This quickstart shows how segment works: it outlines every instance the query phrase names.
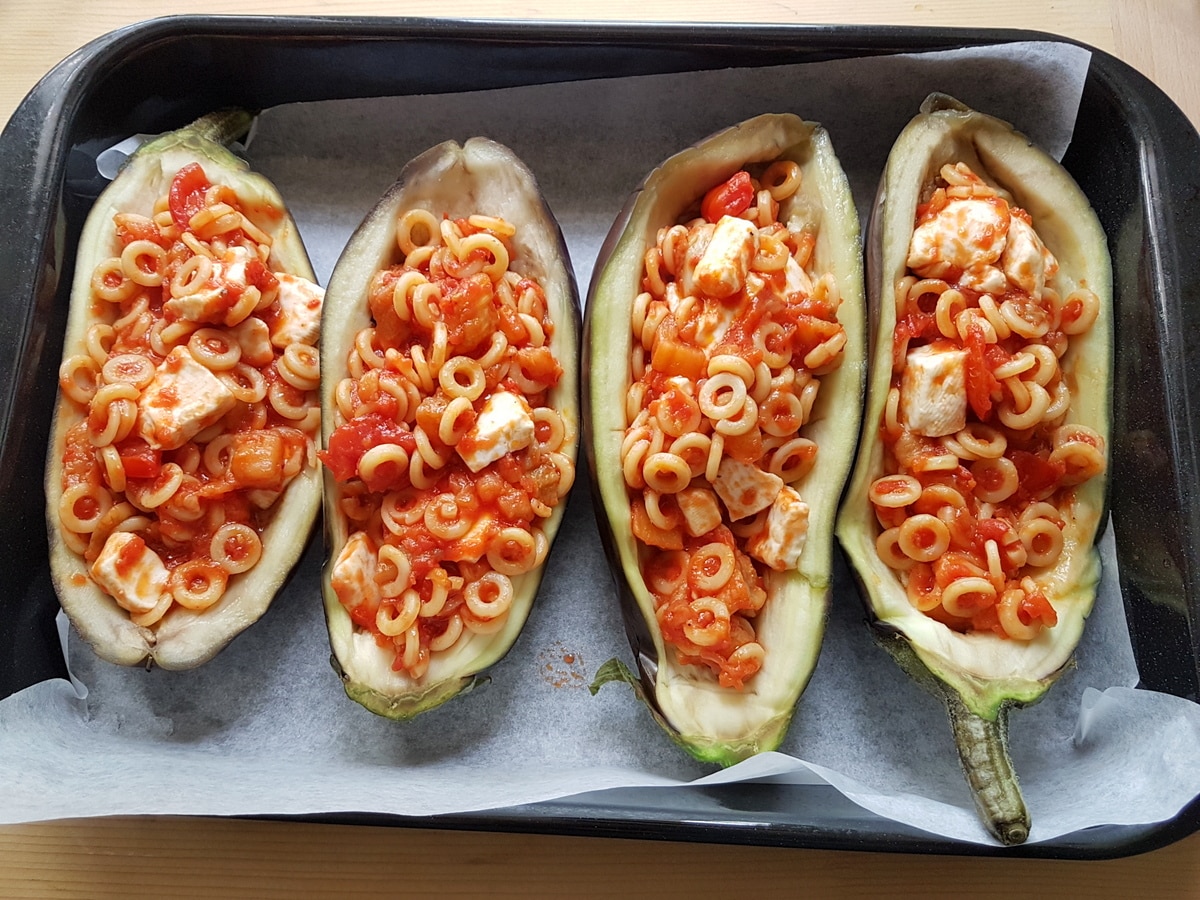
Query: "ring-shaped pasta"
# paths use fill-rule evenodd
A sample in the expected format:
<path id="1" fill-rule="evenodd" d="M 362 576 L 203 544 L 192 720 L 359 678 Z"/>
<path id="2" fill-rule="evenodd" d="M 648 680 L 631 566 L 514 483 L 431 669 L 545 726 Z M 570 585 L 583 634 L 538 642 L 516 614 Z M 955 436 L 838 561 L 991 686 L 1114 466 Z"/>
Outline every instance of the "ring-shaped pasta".
<path id="1" fill-rule="evenodd" d="M 486 378 L 483 367 L 480 362 L 467 356 L 455 356 L 447 360 L 438 372 L 438 382 L 447 395 L 452 398 L 464 398 L 472 402 L 482 396 L 486 386 Z"/>
<path id="2" fill-rule="evenodd" d="M 120 257 L 113 257 L 98 264 L 93 271 L 90 284 L 92 292 L 97 298 L 110 303 L 120 303 L 132 297 L 140 287 L 125 275 Z"/>
<path id="3" fill-rule="evenodd" d="M 891 387 L 888 392 L 885 404 L 883 420 L 883 426 L 886 433 L 890 436 L 896 436 L 900 434 L 902 426 L 899 420 L 899 410 L 900 392 L 898 387 Z"/>
<path id="4" fill-rule="evenodd" d="M 722 372 L 705 380 L 699 391 L 698 400 L 699 407 L 704 415 L 714 420 L 721 420 L 736 416 L 742 411 L 748 396 L 745 382 L 734 374 L 727 372 Z"/>
<path id="5" fill-rule="evenodd" d="M 742 409 L 736 415 L 718 420 L 713 428 L 719 433 L 728 436 L 739 436 L 744 435 L 755 429 L 758 424 L 759 417 L 757 405 L 751 397 L 746 396 Z"/>
<path id="6" fill-rule="evenodd" d="M 680 491 L 688 486 L 692 478 L 690 465 L 682 458 L 667 451 L 648 454 L 641 468 L 642 479 L 647 487 L 660 493 L 672 494 Z"/>
<path id="7" fill-rule="evenodd" d="M 147 356 L 137 353 L 124 353 L 108 358 L 101 369 L 105 381 L 109 383 L 129 383 L 139 390 L 147 386 L 155 378 L 155 365 Z"/>
<path id="8" fill-rule="evenodd" d="M 800 398 L 794 393 L 790 391 L 777 390 L 771 392 L 764 403 L 760 406 L 758 424 L 765 433 L 777 437 L 787 437 L 796 433 L 803 424 L 804 411 Z"/>
<path id="9" fill-rule="evenodd" d="M 523 528 L 510 526 L 501 529 L 488 545 L 486 557 L 493 570 L 507 576 L 517 576 L 532 570 L 535 565 L 537 553 L 536 541 L 531 533 Z"/>
<path id="10" fill-rule="evenodd" d="M 1048 345 L 1041 343 L 1030 343 L 1023 348 L 1023 352 L 1033 357 L 1037 365 L 1031 380 L 1046 388 L 1058 375 L 1059 371 L 1058 357 Z"/>
<path id="11" fill-rule="evenodd" d="M 940 510 L 947 507 L 957 510 L 967 509 L 967 503 L 961 492 L 951 485 L 936 483 L 923 487 L 917 505 L 917 511 Z"/>
<path id="12" fill-rule="evenodd" d="M 465 397 L 455 397 L 447 405 L 439 420 L 438 431 L 439 441 L 448 446 L 454 446 L 470 430 L 475 420 L 473 407 L 470 400 Z"/>
<path id="13" fill-rule="evenodd" d="M 1027 553 L 1027 564 L 1038 568 L 1053 565 L 1060 558 L 1064 543 L 1064 538 L 1061 528 L 1054 522 L 1046 518 L 1034 518 L 1021 524 L 1018 530 L 1018 536 Z"/>
<path id="14" fill-rule="evenodd" d="M 411 208 L 404 211 L 398 218 L 396 229 L 396 240 L 398 248 L 406 256 L 406 263 L 412 265 L 407 259 L 417 248 L 438 246 L 441 236 L 438 220 L 432 212 L 421 208 Z"/>
<path id="15" fill-rule="evenodd" d="M 514 594 L 512 583 L 508 577 L 496 571 L 492 571 L 485 574 L 477 580 L 466 585 L 463 590 L 465 603 L 472 616 L 484 622 L 494 621 L 506 614 L 511 606 Z"/>
<path id="16" fill-rule="evenodd" d="M 403 591 L 400 595 L 399 604 L 380 604 L 376 614 L 376 626 L 381 633 L 390 637 L 397 637 L 409 631 L 417 620 L 420 611 L 421 601 L 417 591 L 410 588 Z"/>
<path id="17" fill-rule="evenodd" d="M 229 574 L 238 574 L 248 571 L 256 565 L 262 554 L 262 544 L 258 533 L 248 525 L 236 522 L 226 522 L 215 531 L 210 541 L 209 554 L 212 560 Z"/>
<path id="18" fill-rule="evenodd" d="M 550 407 L 537 407 L 532 410 L 531 415 L 534 425 L 534 435 L 532 443 L 534 448 L 543 452 L 553 452 L 558 450 L 562 445 L 566 437 L 566 428 L 561 416 L 557 411 Z"/>
<path id="19" fill-rule="evenodd" d="M 912 568 L 916 563 L 899 548 L 899 527 L 892 527 L 881 532 L 877 538 L 875 544 L 877 552 L 882 562 L 890 568 L 901 571 L 906 571 Z"/>
<path id="20" fill-rule="evenodd" d="M 688 554 L 682 550 L 663 550 L 646 570 L 646 584 L 657 596 L 670 596 L 685 582 L 688 569 Z"/>
<path id="21" fill-rule="evenodd" d="M 802 183 L 801 167 L 793 160 L 775 160 L 763 172 L 759 180 L 764 189 L 768 190 L 774 200 L 781 201 L 793 195 L 800 187 Z"/>
<path id="22" fill-rule="evenodd" d="M 124 492 L 126 485 L 126 474 L 124 465 L 119 452 L 113 445 L 100 448 L 99 459 L 105 482 L 109 489 L 117 493 Z"/>
<path id="23" fill-rule="evenodd" d="M 903 474 L 881 476 L 871 483 L 868 492 L 868 499 L 877 506 L 888 508 L 902 508 L 916 502 L 921 496 L 923 488 L 920 482 L 914 476 Z"/>
<path id="24" fill-rule="evenodd" d="M 316 347 L 294 341 L 286 347 L 276 363 L 276 368 L 280 376 L 290 385 L 300 391 L 314 391 L 320 386 L 320 373 L 319 352 Z"/>
<path id="25" fill-rule="evenodd" d="M 978 307 L 983 317 L 996 335 L 998 340 L 1006 340 L 1011 336 L 1012 332 L 1006 320 L 1001 314 L 993 297 L 988 294 L 980 294 L 978 301 Z"/>
<path id="26" fill-rule="evenodd" d="M 423 520 L 424 507 L 420 501 L 420 497 L 410 490 L 389 491 L 384 497 L 380 505 L 380 512 L 383 525 L 393 535 L 402 536 L 408 528 Z"/>
<path id="27" fill-rule="evenodd" d="M 1012 358 L 993 369 L 992 374 L 999 381 L 1005 381 L 1010 378 L 1016 378 L 1034 369 L 1038 364 L 1038 359 L 1032 354 L 1023 350 L 1015 354 Z"/>
<path id="28" fill-rule="evenodd" d="M 445 540 L 455 540 L 465 535 L 473 522 L 468 518 L 461 517 L 459 506 L 453 494 L 446 493 L 441 495 L 426 505 L 423 518 L 425 526 L 433 536 Z"/>
<path id="29" fill-rule="evenodd" d="M 951 339 L 956 340 L 960 338 L 955 322 L 955 317 L 966 308 L 966 298 L 959 290 L 951 288 L 942 292 L 938 297 L 935 309 L 935 323 L 942 336 Z"/>
<path id="30" fill-rule="evenodd" d="M 697 432 L 692 432 L 680 436 L 673 441 L 669 448 L 669 452 L 683 459 L 688 463 L 690 473 L 692 478 L 697 477 L 705 472 L 708 465 L 710 448 L 712 440 L 710 436 Z"/>
<path id="31" fill-rule="evenodd" d="M 685 636 L 690 642 L 699 647 L 712 646 L 728 638 L 730 630 L 730 615 L 727 605 L 716 597 L 700 596 L 689 603 L 691 613 L 685 621 L 683 628 Z"/>
<path id="32" fill-rule="evenodd" d="M 1091 328 L 1099 315 L 1100 301 L 1095 293 L 1085 288 L 1080 288 L 1070 293 L 1063 303 L 1063 311 L 1061 329 L 1066 335 L 1076 335 L 1084 333 Z"/>
<path id="33" fill-rule="evenodd" d="M 84 405 L 90 404 L 101 383 L 101 366 L 90 356 L 78 354 L 69 357 L 61 364 L 59 372 L 59 386 L 63 394 L 77 403 Z"/>
<path id="34" fill-rule="evenodd" d="M 926 514 L 917 514 L 907 518 L 899 527 L 897 543 L 903 553 L 916 562 L 931 563 L 939 558 L 949 549 L 950 535 L 946 524 L 934 515 Z"/>
<path id="35" fill-rule="evenodd" d="M 671 494 L 664 495 L 656 491 L 648 489 L 643 492 L 643 501 L 647 516 L 655 527 L 665 531 L 672 531 L 678 529 L 681 523 L 681 515 L 677 504 Z"/>
<path id="36" fill-rule="evenodd" d="M 1024 590 L 1012 589 L 1003 592 L 996 605 L 997 615 L 1001 626 L 1007 635 L 1012 639 L 1029 641 L 1037 637 L 1041 630 L 1040 619 L 1027 623 L 1020 617 L 1020 606 L 1025 597 Z"/>
<path id="37" fill-rule="evenodd" d="M 169 583 L 172 597 L 180 605 L 195 612 L 207 609 L 214 605 L 225 592 L 228 581 L 228 575 L 225 570 L 208 558 L 198 558 L 184 562 L 172 571 Z"/>
<path id="38" fill-rule="evenodd" d="M 999 307 L 1000 315 L 1013 333 L 1027 339 L 1037 339 L 1046 334 L 1049 329 L 1049 321 L 1041 307 L 1028 304 L 1019 305 L 1010 299 L 1002 302 Z"/>
<path id="39" fill-rule="evenodd" d="M 371 447 L 358 460 L 357 475 L 368 485 L 377 480 L 393 481 L 396 475 L 409 468 L 409 454 L 401 445 L 388 442 Z"/>
<path id="40" fill-rule="evenodd" d="M 97 484 L 79 483 L 66 488 L 61 495 L 59 505 L 59 517 L 65 529 L 78 534 L 91 534 L 113 507 L 112 495 L 102 486 Z"/>
<path id="41" fill-rule="evenodd" d="M 941 589 L 941 603 L 948 613 L 956 617 L 969 618 L 982 608 L 992 605 L 996 594 L 996 588 L 987 578 L 979 576 L 968 576 L 955 579 Z M 969 598 L 981 598 L 973 601 Z"/>
<path id="42" fill-rule="evenodd" d="M 193 331 L 188 340 L 188 349 L 194 359 L 203 366 L 213 372 L 228 371 L 237 365 L 241 357 L 241 347 L 235 338 L 226 331 L 211 327 L 203 327 Z"/>
<path id="43" fill-rule="evenodd" d="M 761 644 L 753 639 L 741 644 L 732 651 L 729 657 L 729 664 L 733 667 L 743 669 L 752 675 L 760 670 L 766 657 L 765 650 Z"/>
<path id="44" fill-rule="evenodd" d="M 430 584 L 429 598 L 421 603 L 419 613 L 421 618 L 432 618 L 441 614 L 449 598 L 451 591 L 461 589 L 464 580 L 459 576 L 450 577 L 443 567 L 438 566 L 431 570 L 425 578 Z"/>
<path id="45" fill-rule="evenodd" d="M 816 443 L 809 439 L 799 437 L 790 440 L 778 447 L 771 455 L 767 469 L 770 473 L 778 476 L 788 485 L 799 481 L 808 475 L 815 463 L 818 448 Z"/>
<path id="46" fill-rule="evenodd" d="M 556 494 L 559 499 L 565 497 L 574 484 L 576 468 L 572 460 L 567 455 L 557 451 L 549 451 L 546 458 L 558 469 L 559 475 Z"/>
<path id="47" fill-rule="evenodd" d="M 1103 472 L 1106 466 L 1105 454 L 1102 447 L 1086 439 L 1079 438 L 1056 443 L 1050 455 L 1050 461 L 1063 464 L 1065 468 L 1061 481 L 1067 485 L 1079 484 Z M 1100 439 L 1096 436 L 1095 440 L 1099 443 Z"/>
<path id="48" fill-rule="evenodd" d="M 428 645 L 431 652 L 442 652 L 451 648 L 458 641 L 464 630 L 463 618 L 455 612 L 447 621 L 445 629 L 441 634 L 431 638 Z"/>
<path id="49" fill-rule="evenodd" d="M 169 284 L 169 290 L 172 297 L 177 299 L 189 296 L 199 291 L 209 280 L 213 273 L 213 264 L 211 259 L 203 255 L 195 255 L 190 257 L 172 274 Z"/>
<path id="50" fill-rule="evenodd" d="M 784 270 L 791 256 L 790 250 L 786 243 L 779 237 L 769 232 L 760 232 L 759 237 L 758 248 L 751 262 L 751 269 L 756 272 L 767 273 L 780 272 Z"/>
<path id="51" fill-rule="evenodd" d="M 505 357 L 508 350 L 508 340 L 504 333 L 498 330 L 493 334 L 487 351 L 476 361 L 483 369 L 487 369 L 501 362 Z"/>
<path id="52" fill-rule="evenodd" d="M 748 391 L 754 385 L 756 376 L 754 367 L 743 357 L 733 354 L 717 354 L 709 359 L 707 367 L 707 374 L 710 379 L 721 373 L 731 373 L 740 379 Z"/>
<path id="53" fill-rule="evenodd" d="M 308 392 L 300 392 L 284 381 L 277 381 L 270 384 L 267 393 L 267 399 L 272 409 L 282 417 L 291 421 L 305 420 L 315 405 L 311 402 Z"/>
<path id="54" fill-rule="evenodd" d="M 993 458 L 986 458 L 975 461 L 969 468 L 976 482 L 974 493 L 976 497 L 985 502 L 994 504 L 1001 503 L 1015 494 L 1019 487 L 1019 474 L 1013 461 L 1003 456 Z"/>
<path id="55" fill-rule="evenodd" d="M 1034 427 L 1043 420 L 1051 402 L 1048 392 L 1040 385 L 1035 382 L 1026 382 L 1011 379 L 1004 384 L 1011 385 L 1015 382 L 1021 385 L 1028 396 L 1028 404 L 1019 412 L 1014 401 L 1003 400 L 995 412 L 1003 425 L 1015 431 L 1024 431 Z"/>
<path id="56" fill-rule="evenodd" d="M 412 585 L 412 568 L 410 559 L 404 550 L 394 544 L 385 541 L 379 548 L 377 565 L 374 580 L 378 584 L 381 596 L 387 599 L 398 597 Z"/>
<path id="57" fill-rule="evenodd" d="M 639 490 L 646 486 L 642 471 L 643 463 L 647 456 L 650 448 L 650 441 L 646 439 L 641 439 L 634 442 L 622 456 L 622 469 L 624 478 L 628 487 Z"/>
<path id="58" fill-rule="evenodd" d="M 165 256 L 165 249 L 151 240 L 140 239 L 132 241 L 122 249 L 121 262 L 123 274 L 131 281 L 141 286 L 148 287 L 160 286 L 162 282 L 161 263 Z M 146 261 L 150 264 L 145 266 L 142 261 Z"/>
<path id="59" fill-rule="evenodd" d="M 96 322 L 89 327 L 85 335 L 85 340 L 87 353 L 101 368 L 107 362 L 111 348 L 115 340 L 116 332 L 112 325 L 102 322 Z"/>
<path id="60" fill-rule="evenodd" d="M 476 251 L 482 251 L 491 256 L 491 262 L 484 265 L 483 271 L 489 278 L 494 283 L 500 280 L 508 269 L 510 260 L 508 250 L 500 239 L 495 235 L 485 232 L 477 232 L 461 239 L 457 248 L 455 254 L 460 261 L 464 261 Z"/>
<path id="61" fill-rule="evenodd" d="M 965 427 L 955 434 L 955 441 L 974 458 L 981 459 L 994 459 L 1002 456 L 1007 448 L 1007 438 L 1001 430 L 980 422 L 970 422 Z"/>
<path id="62" fill-rule="evenodd" d="M 689 565 L 689 581 L 696 591 L 706 595 L 714 594 L 726 586 L 736 570 L 736 561 L 732 548 L 724 543 L 717 541 L 702 545 L 693 552 Z"/>
<path id="63" fill-rule="evenodd" d="M 127 485 L 126 495 L 140 510 L 147 511 L 156 509 L 169 501 L 179 489 L 184 480 L 184 471 L 175 463 L 169 462 L 162 465 L 157 476 L 145 484 L 138 484 L 136 488 L 132 485 Z"/>
<path id="64" fill-rule="evenodd" d="M 164 592 L 155 605 L 146 612 L 140 613 L 130 611 L 130 621 L 135 625 L 141 627 L 149 627 L 160 621 L 169 609 L 173 606 L 174 602 L 172 595 L 168 592 Z"/>
<path id="65" fill-rule="evenodd" d="M 92 447 L 101 447 L 122 441 L 130 434 L 136 421 L 137 413 L 136 399 L 139 392 L 133 385 L 121 383 L 103 385 L 96 392 L 89 404 L 87 437 Z"/>

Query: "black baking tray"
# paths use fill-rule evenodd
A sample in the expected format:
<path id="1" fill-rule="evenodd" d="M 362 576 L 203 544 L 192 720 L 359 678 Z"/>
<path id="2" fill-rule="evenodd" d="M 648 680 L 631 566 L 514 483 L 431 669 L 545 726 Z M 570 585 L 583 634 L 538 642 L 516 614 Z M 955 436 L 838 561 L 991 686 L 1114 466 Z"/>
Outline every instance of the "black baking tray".
<path id="1" fill-rule="evenodd" d="M 7 287 L 0 301 L 0 547 L 0 698 L 66 672 L 54 619 L 59 607 L 49 580 L 41 482 L 76 243 L 90 203 L 104 185 L 95 174 L 95 152 L 131 134 L 171 130 L 216 107 L 260 108 L 301 101 L 473 90 L 593 78 L 768 65 L 1060 38 L 1030 31 L 844 26 L 515 22 L 342 18 L 172 17 L 121 29 L 87 45 L 52 70 L 19 105 L 0 137 L 0 269 Z M 1149 80 L 1108 54 L 1091 48 L 1092 58 L 1072 144 L 1064 163 L 1087 192 L 1106 230 L 1114 263 L 1117 318 L 1111 503 L 1124 600 L 1142 687 L 1200 701 L 1200 647 L 1196 624 L 1200 592 L 1199 422 L 1192 398 L 1200 395 L 1200 352 L 1190 347 L 1200 328 L 1200 140 L 1182 112 Z M 330 822 L 533 832 L 839 849 L 1072 858 L 1109 858 L 1152 850 L 1200 829 L 1200 801 L 1194 801 L 1168 822 L 1142 826 L 1101 826 L 1017 848 L 988 847 L 941 838 L 870 814 L 827 786 L 742 784 L 733 786 L 618 790 L 482 813 L 420 818 L 356 813 L 302 817 Z"/>

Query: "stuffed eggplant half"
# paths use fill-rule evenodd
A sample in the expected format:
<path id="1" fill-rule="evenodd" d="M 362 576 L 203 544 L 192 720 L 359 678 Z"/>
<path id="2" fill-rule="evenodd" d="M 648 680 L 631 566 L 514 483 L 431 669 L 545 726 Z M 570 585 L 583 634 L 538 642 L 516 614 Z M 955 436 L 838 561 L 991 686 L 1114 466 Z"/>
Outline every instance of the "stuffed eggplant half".
<path id="1" fill-rule="evenodd" d="M 900 135 L 889 158 L 871 225 L 868 266 L 874 323 L 874 348 L 863 438 L 853 479 L 838 520 L 838 534 L 863 586 L 877 634 L 905 669 L 944 698 L 968 782 L 987 828 L 1004 844 L 1027 839 L 1030 823 L 1007 752 L 1007 711 L 1039 699 L 1069 661 L 1093 602 L 1100 566 L 1094 545 L 1103 515 L 1109 412 L 1111 271 L 1105 236 L 1085 196 L 1063 168 L 1006 123 L 966 108 L 950 98 L 934 94 Z"/>
<path id="2" fill-rule="evenodd" d="M 274 187 L 221 144 L 249 127 L 249 113 L 217 113 L 141 146 L 95 203 L 80 237 L 45 484 L 53 579 L 63 608 L 79 632 L 103 659 L 126 666 L 146 662 L 177 670 L 203 663 L 264 613 L 302 552 L 320 504 L 320 478 L 315 454 L 319 428 L 317 346 L 322 298 L 294 223 Z"/>
<path id="3" fill-rule="evenodd" d="M 322 338 L 326 483 L 325 512 L 329 555 L 324 575 L 325 610 L 335 664 L 349 696 L 377 714 L 403 720 L 438 705 L 474 684 L 476 675 L 503 657 L 516 640 L 530 612 L 575 473 L 579 427 L 577 366 L 580 320 L 577 291 L 562 235 L 530 172 L 509 149 L 482 137 L 461 145 L 446 141 L 413 160 L 351 238 L 330 279 Z"/>
<path id="4" fill-rule="evenodd" d="M 611 231 L 588 297 L 585 347 L 586 423 L 600 526 L 617 580 L 641 679 L 614 661 L 596 679 L 631 682 L 673 738 L 697 758 L 727 765 L 779 745 L 819 656 L 830 590 L 833 517 L 857 441 L 865 367 L 865 310 L 857 213 L 826 131 L 793 115 L 763 115 L 723 131 L 667 160 L 647 178 Z"/>

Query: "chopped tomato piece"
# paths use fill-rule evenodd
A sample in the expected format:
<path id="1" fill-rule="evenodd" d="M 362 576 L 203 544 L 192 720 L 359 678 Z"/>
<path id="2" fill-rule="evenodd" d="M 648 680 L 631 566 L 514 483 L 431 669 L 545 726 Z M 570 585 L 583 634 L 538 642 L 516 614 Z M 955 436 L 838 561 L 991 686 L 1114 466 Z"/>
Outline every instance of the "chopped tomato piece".
<path id="1" fill-rule="evenodd" d="M 204 208 L 206 193 L 210 185 L 202 167 L 197 163 L 191 163 L 181 168 L 173 180 L 169 190 L 169 207 L 174 223 L 181 231 L 185 231 L 192 216 Z"/>
<path id="2" fill-rule="evenodd" d="M 336 428 L 330 436 L 328 450 L 318 451 L 318 455 L 339 482 L 348 481 L 357 475 L 359 461 L 367 450 L 384 443 L 397 443 L 411 453 L 415 448 L 415 442 L 411 432 L 389 419 L 379 415 L 368 415 L 353 419 Z M 366 485 L 370 491 L 388 490 L 389 484 L 379 484 L 379 473 L 375 479 Z M 391 467 L 381 466 L 380 470 Z"/>
<path id="3" fill-rule="evenodd" d="M 972 319 L 966 330 L 964 348 L 967 352 L 965 363 L 965 378 L 968 403 L 981 421 L 989 421 L 991 414 L 992 404 L 991 393 L 998 388 L 999 384 L 985 358 L 986 340 L 982 325 L 976 320 Z"/>
<path id="4" fill-rule="evenodd" d="M 116 445 L 117 450 L 127 478 L 140 479 L 157 477 L 161 466 L 161 451 L 151 448 L 148 443 L 138 438 L 130 438 Z"/>
<path id="5" fill-rule="evenodd" d="M 749 173 L 743 170 L 734 174 L 730 179 L 707 192 L 701 204 L 701 214 L 709 222 L 716 223 L 725 215 L 738 216 L 750 206 L 755 196 Z"/>

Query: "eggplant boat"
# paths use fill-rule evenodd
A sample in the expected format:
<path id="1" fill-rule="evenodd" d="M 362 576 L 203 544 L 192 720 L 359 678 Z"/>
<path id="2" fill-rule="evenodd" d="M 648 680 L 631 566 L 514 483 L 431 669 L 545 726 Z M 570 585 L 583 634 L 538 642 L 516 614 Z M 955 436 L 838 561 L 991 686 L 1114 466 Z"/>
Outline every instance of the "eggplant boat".
<path id="1" fill-rule="evenodd" d="M 825 129 L 792 115 L 762 115 L 725 130 L 668 159 L 645 180 L 611 230 L 589 293 L 585 330 L 585 424 L 600 528 L 622 598 L 622 607 L 640 676 L 615 660 L 602 668 L 592 689 L 618 678 L 631 684 L 675 741 L 698 759 L 728 765 L 779 745 L 817 661 L 829 605 L 834 515 L 857 442 L 865 368 L 865 309 L 858 218 L 848 185 Z"/>
<path id="2" fill-rule="evenodd" d="M 45 482 L 52 576 L 62 607 L 79 633 L 102 658 L 121 665 L 150 664 L 179 670 L 202 664 L 263 614 L 298 560 L 319 509 L 321 484 L 316 455 L 320 416 L 318 340 L 322 297 L 295 225 L 275 188 L 222 145 L 249 127 L 250 114 L 233 111 L 214 114 L 142 145 L 99 197 L 86 220 L 79 242 Z"/>
<path id="3" fill-rule="evenodd" d="M 478 674 L 507 654 L 529 615 L 575 474 L 579 428 L 577 359 L 580 325 L 578 293 L 560 229 L 528 168 L 507 148 L 482 137 L 461 145 L 446 141 L 412 160 L 351 238 L 330 279 L 321 344 L 325 365 L 322 388 L 328 558 L 324 573 L 324 605 L 335 666 L 350 697 L 380 716 L 404 720 L 438 705 L 473 685 Z"/>
<path id="4" fill-rule="evenodd" d="M 969 109 L 945 95 L 932 95 L 898 138 L 888 159 L 870 229 L 868 269 L 874 322 L 874 345 L 863 439 L 837 533 L 860 580 L 877 635 L 905 670 L 945 699 L 964 772 L 983 820 L 996 839 L 1009 845 L 1026 841 L 1031 823 L 1007 751 L 1007 711 L 1038 700 L 1068 664 L 1092 606 L 1100 568 L 1095 542 L 1105 509 L 1111 341 L 1111 269 L 1105 236 L 1084 194 L 1061 166 L 1006 123 Z"/>

